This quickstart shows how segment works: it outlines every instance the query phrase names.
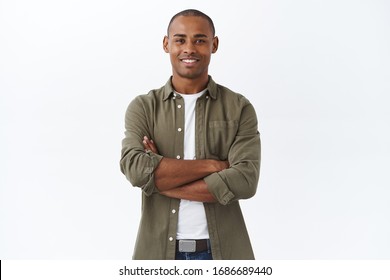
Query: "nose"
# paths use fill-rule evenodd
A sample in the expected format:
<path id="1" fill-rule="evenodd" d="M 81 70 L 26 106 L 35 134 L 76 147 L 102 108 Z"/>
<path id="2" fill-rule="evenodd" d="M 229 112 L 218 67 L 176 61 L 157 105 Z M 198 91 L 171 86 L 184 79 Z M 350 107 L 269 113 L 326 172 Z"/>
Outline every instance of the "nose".
<path id="1" fill-rule="evenodd" d="M 194 44 L 192 43 L 194 42 L 188 41 L 187 41 L 184 47 L 184 53 L 191 54 L 196 53 L 196 49 Z"/>

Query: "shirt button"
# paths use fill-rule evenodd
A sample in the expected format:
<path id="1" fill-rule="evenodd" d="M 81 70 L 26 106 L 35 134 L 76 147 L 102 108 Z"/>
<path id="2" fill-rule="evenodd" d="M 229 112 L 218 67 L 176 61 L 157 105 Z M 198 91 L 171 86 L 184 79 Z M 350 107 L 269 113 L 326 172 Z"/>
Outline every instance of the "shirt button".
<path id="1" fill-rule="evenodd" d="M 182 128 L 180 128 L 176 129 L 180 132 L 182 131 Z"/>
<path id="2" fill-rule="evenodd" d="M 177 155 L 176 158 L 179 159 L 181 158 L 180 155 Z"/>
<path id="3" fill-rule="evenodd" d="M 210 98 L 208 97 L 210 96 L 206 96 L 206 99 Z"/>
<path id="4" fill-rule="evenodd" d="M 171 241 L 173 241 L 173 237 L 169 237 L 169 241 L 173 242 Z"/>
<path id="5" fill-rule="evenodd" d="M 172 209 L 172 213 L 175 214 L 176 212 L 176 210 L 174 209 Z"/>
<path id="6" fill-rule="evenodd" d="M 177 98 L 175 97 L 171 98 L 175 100 Z"/>
<path id="7" fill-rule="evenodd" d="M 180 105 L 176 106 L 180 109 L 182 106 L 183 105 Z"/>

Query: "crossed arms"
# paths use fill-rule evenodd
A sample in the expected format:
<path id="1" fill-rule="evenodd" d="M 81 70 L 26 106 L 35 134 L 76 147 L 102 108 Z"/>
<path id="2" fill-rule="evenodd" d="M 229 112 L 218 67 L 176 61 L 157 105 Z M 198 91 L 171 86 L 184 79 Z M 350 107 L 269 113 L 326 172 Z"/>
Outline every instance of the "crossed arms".
<path id="1" fill-rule="evenodd" d="M 178 160 L 164 157 L 160 162 L 154 172 L 154 181 L 161 194 L 169 197 L 204 202 L 216 202 L 215 198 L 209 191 L 206 182 L 202 179 L 206 176 L 212 173 L 221 171 L 229 167 L 229 163 L 227 161 L 209 160 Z M 154 142 L 145 136 L 143 140 L 143 144 L 146 151 L 149 150 L 154 153 L 158 154 L 157 148 Z"/>

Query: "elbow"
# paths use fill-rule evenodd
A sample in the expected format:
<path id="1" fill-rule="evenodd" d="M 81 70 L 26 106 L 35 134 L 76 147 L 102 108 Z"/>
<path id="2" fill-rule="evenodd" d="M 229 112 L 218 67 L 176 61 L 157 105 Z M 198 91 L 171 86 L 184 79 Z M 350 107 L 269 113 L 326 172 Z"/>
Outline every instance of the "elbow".
<path id="1" fill-rule="evenodd" d="M 241 182 L 239 189 L 236 189 L 235 196 L 239 199 L 247 199 L 251 198 L 256 194 L 257 188 L 257 182 L 250 182 L 246 180 L 245 182 Z"/>
<path id="2" fill-rule="evenodd" d="M 132 186 L 140 188 L 145 195 L 149 196 L 158 191 L 155 186 L 154 179 L 154 171 L 159 164 L 163 156 L 150 152 L 145 152 L 142 145 L 131 144 L 130 139 L 129 142 L 125 143 L 122 149 L 121 154 L 120 165 L 120 169 Z"/>
<path id="3" fill-rule="evenodd" d="M 120 168 L 121 172 L 125 175 L 126 179 L 130 182 L 132 186 L 137 187 L 141 187 L 146 183 L 147 179 L 138 171 L 137 173 L 137 168 L 136 168 L 134 159 L 129 156 L 131 155 L 128 154 L 123 156 L 122 157 L 120 161 Z"/>
<path id="4" fill-rule="evenodd" d="M 126 179 L 130 182 L 132 186 L 141 186 L 142 184 L 141 180 L 140 180 L 139 176 L 135 176 L 135 174 L 136 173 L 132 172 L 132 168 L 128 161 L 125 159 L 121 159 L 120 164 L 120 168 L 121 172 L 125 175 Z"/>
<path id="5" fill-rule="evenodd" d="M 128 174 L 129 175 L 127 171 L 128 171 L 128 164 L 126 163 L 126 159 L 122 157 L 120 161 L 120 169 L 122 173 L 123 174 L 124 174 L 128 180 L 129 180 Z"/>
<path id="6" fill-rule="evenodd" d="M 253 176 L 252 175 L 250 179 L 247 183 L 246 192 L 245 191 L 246 199 L 253 197 L 255 195 L 257 191 L 259 180 L 259 174 L 258 169 Z"/>
<path id="7" fill-rule="evenodd" d="M 239 188 L 239 190 L 237 190 L 237 196 L 241 199 L 247 199 L 251 198 L 256 194 L 258 185 L 259 176 L 259 172 L 254 171 L 256 172 L 255 173 L 251 172 L 251 174 L 240 173 L 242 174 L 241 178 L 240 183 L 237 184 Z"/>
<path id="8" fill-rule="evenodd" d="M 242 199 L 247 199 L 251 198 L 256 194 L 257 188 L 257 184 L 253 185 L 248 185 L 246 189 L 245 188 L 245 192 L 244 190 L 242 194 Z"/>
<path id="9" fill-rule="evenodd" d="M 124 174 L 129 182 L 130 182 L 131 186 L 135 187 L 140 188 L 145 195 L 148 196 L 152 195 L 154 192 L 159 191 L 155 186 L 154 181 L 154 176 L 151 174 L 147 175 L 143 174 L 140 174 L 134 171 L 132 171 L 131 167 L 126 168 L 122 168 L 121 164 L 121 169 Z"/>

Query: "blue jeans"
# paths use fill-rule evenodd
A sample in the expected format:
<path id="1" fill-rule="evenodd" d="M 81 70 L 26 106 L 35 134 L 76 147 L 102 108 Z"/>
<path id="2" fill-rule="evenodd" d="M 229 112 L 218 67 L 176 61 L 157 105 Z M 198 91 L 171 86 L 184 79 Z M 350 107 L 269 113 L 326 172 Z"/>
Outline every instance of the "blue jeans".
<path id="1" fill-rule="evenodd" d="M 191 253 L 183 252 L 176 252 L 176 260 L 213 260 L 211 251 L 204 251 L 200 252 L 195 252 Z"/>

